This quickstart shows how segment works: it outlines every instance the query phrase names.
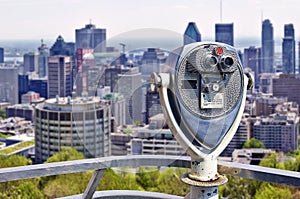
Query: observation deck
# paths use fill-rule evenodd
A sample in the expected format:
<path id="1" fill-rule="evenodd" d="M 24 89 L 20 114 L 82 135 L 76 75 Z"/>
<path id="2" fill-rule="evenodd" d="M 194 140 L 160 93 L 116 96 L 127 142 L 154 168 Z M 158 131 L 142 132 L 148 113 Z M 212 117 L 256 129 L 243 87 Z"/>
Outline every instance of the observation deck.
<path id="1" fill-rule="evenodd" d="M 183 197 L 160 193 L 153 192 L 121 190 L 103 191 L 99 191 L 95 192 L 98 185 L 104 173 L 106 168 L 129 167 L 149 166 L 166 167 L 171 167 L 190 168 L 191 164 L 191 160 L 190 157 L 184 156 L 179 157 L 177 156 L 153 155 L 134 155 L 130 156 L 114 156 L 99 158 L 79 160 L 41 164 L 0 169 L 0 182 L 6 182 L 15 180 L 19 180 L 38 177 L 57 175 L 64 174 L 81 172 L 91 170 L 95 170 L 88 184 L 84 193 L 77 195 L 62 197 L 65 199 L 82 199 L 95 199 L 108 198 L 112 199 L 127 198 L 141 198 L 148 199 L 152 198 L 171 199 L 183 198 Z M 221 174 L 232 175 L 255 180 L 259 180 L 274 183 L 293 186 L 300 187 L 300 172 L 296 172 L 263 167 L 259 166 L 241 164 L 232 162 L 218 161 L 218 170 Z"/>

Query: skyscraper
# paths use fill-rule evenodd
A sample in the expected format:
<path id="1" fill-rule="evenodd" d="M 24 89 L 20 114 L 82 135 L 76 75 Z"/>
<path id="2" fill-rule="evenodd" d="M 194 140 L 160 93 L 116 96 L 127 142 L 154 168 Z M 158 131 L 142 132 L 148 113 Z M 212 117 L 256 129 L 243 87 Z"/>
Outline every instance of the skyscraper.
<path id="1" fill-rule="evenodd" d="M 96 67 L 95 58 L 93 54 L 93 49 L 77 49 L 77 73 L 75 82 L 76 86 L 76 92 L 78 96 L 80 96 L 85 92 L 87 92 L 89 96 L 93 96 L 96 94 L 96 90 L 97 90 L 99 76 L 101 75 L 101 67 Z"/>
<path id="2" fill-rule="evenodd" d="M 0 63 L 4 63 L 4 48 L 1 48 L 0 46 Z"/>
<path id="3" fill-rule="evenodd" d="M 261 50 L 260 48 L 253 47 L 255 46 L 250 46 L 249 48 L 245 48 L 244 51 L 244 57 L 243 62 L 244 68 L 252 68 L 250 69 L 254 72 L 255 78 L 255 87 L 258 87 L 259 76 L 258 76 L 260 72 L 261 58 L 260 60 L 261 52 L 260 54 Z"/>
<path id="4" fill-rule="evenodd" d="M 123 74 L 119 74 L 118 77 L 118 82 L 116 88 L 118 90 L 114 91 L 117 92 L 121 94 L 125 97 L 126 109 L 126 124 L 133 124 L 137 121 L 143 121 L 142 118 L 142 76 L 137 67 L 133 67 L 135 68 L 129 68 L 129 71 Z"/>
<path id="5" fill-rule="evenodd" d="M 71 56 L 75 57 L 75 44 L 72 42 L 65 42 L 62 36 L 60 35 L 59 35 L 55 42 L 50 49 L 50 56 L 60 55 Z"/>
<path id="6" fill-rule="evenodd" d="M 261 73 L 271 73 L 275 70 L 273 70 L 274 56 L 274 45 L 273 30 L 273 26 L 269 19 L 267 19 L 263 21 L 262 26 L 262 49 L 261 53 L 262 53 L 261 57 L 262 61 L 261 69 Z"/>
<path id="7" fill-rule="evenodd" d="M 189 22 L 189 23 L 184 33 L 184 45 L 185 45 L 195 42 L 200 42 L 201 40 L 201 35 L 197 27 L 195 22 Z"/>
<path id="8" fill-rule="evenodd" d="M 83 48 L 92 48 L 96 50 L 98 52 L 105 52 L 106 50 L 106 29 L 102 29 L 96 28 L 97 27 L 93 24 L 86 24 L 84 28 L 75 30 L 76 44 L 76 49 Z"/>
<path id="9" fill-rule="evenodd" d="M 28 72 L 32 72 L 36 71 L 37 73 L 38 69 L 38 54 L 33 52 L 28 53 L 24 54 L 23 58 L 24 60 L 24 73 Z"/>
<path id="10" fill-rule="evenodd" d="M 18 102 L 18 66 L 12 65 L 8 65 L 3 66 L 0 66 L 0 101 L 3 102 L 8 102 L 12 104 L 17 104 Z"/>
<path id="11" fill-rule="evenodd" d="M 110 105 L 111 109 L 112 116 L 114 119 L 114 123 L 116 127 L 125 125 L 126 124 L 125 111 L 126 110 L 125 105 L 125 101 L 124 96 L 118 93 L 111 93 L 106 95 L 102 98 Z"/>
<path id="12" fill-rule="evenodd" d="M 71 72 L 72 61 L 71 57 L 58 55 L 59 56 L 50 56 L 48 60 L 48 98 L 55 98 L 57 94 L 58 96 L 63 97 L 71 96 L 72 90 L 72 81 Z"/>
<path id="13" fill-rule="evenodd" d="M 110 86 L 110 91 L 113 92 L 117 92 L 116 88 L 117 88 L 118 81 L 119 77 L 119 74 L 124 74 L 130 71 L 130 68 L 128 67 L 121 67 L 115 66 L 117 67 L 113 67 L 107 68 L 105 69 L 104 74 L 105 79 L 104 84 L 106 86 Z"/>
<path id="14" fill-rule="evenodd" d="M 46 98 L 47 100 L 48 96 L 48 82 L 46 78 L 39 78 L 37 79 L 30 79 L 29 82 L 29 90 L 32 91 L 36 92 L 40 94 L 40 97 Z"/>
<path id="15" fill-rule="evenodd" d="M 222 23 L 220 24 L 215 24 L 215 41 L 218 42 L 224 43 L 229 45 L 234 46 L 234 36 L 233 23 L 227 23 L 229 24 Z"/>
<path id="16" fill-rule="evenodd" d="M 27 74 L 18 74 L 18 103 L 21 103 L 22 95 L 25 94 L 29 91 L 29 75 Z"/>
<path id="17" fill-rule="evenodd" d="M 284 27 L 284 36 L 282 44 L 282 72 L 285 73 L 295 73 L 295 50 L 295 46 L 294 29 L 293 24 L 285 24 Z"/>
<path id="18" fill-rule="evenodd" d="M 149 124 L 149 119 L 153 116 L 162 113 L 162 109 L 161 107 L 159 93 L 157 89 L 150 86 L 149 90 L 148 88 L 147 90 L 146 97 L 146 102 L 145 123 L 148 124 Z"/>
<path id="19" fill-rule="evenodd" d="M 47 76 L 47 70 L 48 62 L 49 50 L 47 46 L 43 43 L 43 39 L 41 42 L 41 46 L 39 47 L 38 48 L 39 53 L 38 58 L 38 71 L 39 77 L 43 77 Z"/>
<path id="20" fill-rule="evenodd" d="M 158 48 L 148 48 L 146 51 L 145 50 L 141 59 L 140 66 L 139 64 L 140 72 L 142 73 L 144 81 L 145 80 L 149 80 L 150 75 L 154 72 L 161 72 L 163 67 L 161 66 L 165 63 L 166 59 L 166 56 L 163 51 L 162 51 Z"/>

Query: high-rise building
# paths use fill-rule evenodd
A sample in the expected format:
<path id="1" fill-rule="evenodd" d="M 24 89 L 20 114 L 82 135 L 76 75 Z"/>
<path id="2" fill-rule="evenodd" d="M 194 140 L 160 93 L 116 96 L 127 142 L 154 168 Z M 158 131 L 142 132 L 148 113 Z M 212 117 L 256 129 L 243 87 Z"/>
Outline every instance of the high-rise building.
<path id="1" fill-rule="evenodd" d="M 71 80 L 72 80 L 71 84 L 73 85 L 73 80 L 75 77 L 77 73 L 75 65 L 76 61 L 76 57 L 75 44 L 74 42 L 65 42 L 62 36 L 60 34 L 50 49 L 50 56 L 59 56 L 57 55 L 63 56 L 67 56 L 71 57 L 72 64 L 71 67 L 72 72 L 71 75 L 72 76 Z"/>
<path id="2" fill-rule="evenodd" d="M 184 45 L 185 45 L 195 42 L 200 42 L 201 40 L 201 36 L 200 31 L 199 31 L 195 22 L 189 22 L 189 23 L 184 33 Z"/>
<path id="3" fill-rule="evenodd" d="M 160 102 L 159 94 L 157 89 L 153 88 L 149 88 L 147 91 L 146 96 L 146 105 L 145 120 L 145 124 L 149 124 L 149 119 L 153 116 L 162 113 L 162 110 Z"/>
<path id="4" fill-rule="evenodd" d="M 48 59 L 48 98 L 53 98 L 57 96 L 64 97 L 71 96 L 72 92 L 72 70 L 71 65 L 72 67 L 72 62 L 71 57 L 58 55 L 59 56 L 50 56 Z"/>
<path id="5" fill-rule="evenodd" d="M 76 67 L 77 65 L 76 72 L 77 72 L 81 70 L 82 64 L 83 64 L 85 55 L 89 54 L 87 55 L 91 56 L 94 52 L 94 49 L 92 48 L 79 48 L 81 49 L 77 49 L 76 52 Z"/>
<path id="6" fill-rule="evenodd" d="M 106 52 L 106 29 L 102 29 L 96 28 L 97 27 L 93 24 L 86 24 L 84 28 L 78 29 L 75 30 L 76 44 L 76 49 L 85 48 L 92 48 L 96 50 L 98 52 Z"/>
<path id="7" fill-rule="evenodd" d="M 125 97 L 126 107 L 126 124 L 133 124 L 137 121 L 143 121 L 142 118 L 142 105 L 143 107 L 142 100 L 142 76 L 137 67 L 133 68 L 129 68 L 129 71 L 123 74 L 119 74 L 118 77 L 118 82 L 116 86 L 116 91 L 113 92 L 117 92 L 121 94 Z"/>
<path id="8" fill-rule="evenodd" d="M 38 70 L 38 54 L 33 52 L 28 53 L 24 54 L 23 58 L 24 60 L 24 73 L 29 72 L 35 72 L 33 71 L 37 72 Z"/>
<path id="9" fill-rule="evenodd" d="M 166 59 L 166 57 L 165 55 L 160 49 L 156 48 L 149 48 L 145 51 L 144 52 L 141 61 L 141 63 L 139 67 L 141 72 L 143 76 L 143 79 L 147 81 L 149 80 L 150 76 L 153 72 L 158 72 L 158 73 L 162 71 L 162 64 L 165 63 Z"/>
<path id="10" fill-rule="evenodd" d="M 274 72 L 273 66 L 274 62 L 274 44 L 273 27 L 272 22 L 271 24 L 270 20 L 267 19 L 263 21 L 262 26 L 262 45 L 261 58 L 262 60 L 261 71 L 259 72 L 264 73 L 270 73 Z"/>
<path id="11" fill-rule="evenodd" d="M 105 69 L 104 74 L 105 79 L 104 84 L 106 86 L 110 86 L 111 92 L 116 92 L 116 88 L 119 77 L 119 74 L 125 74 L 125 73 L 130 71 L 130 68 L 126 67 L 121 67 L 116 66 L 118 67 L 110 67 Z"/>
<path id="12" fill-rule="evenodd" d="M 110 135 L 111 127 L 110 123 L 111 119 L 110 106 L 104 104 L 97 98 L 92 97 L 74 98 L 68 97 L 67 99 L 63 98 L 56 98 L 47 100 L 43 103 L 38 104 L 35 109 L 35 142 L 36 162 L 41 163 L 47 160 L 51 156 L 61 151 L 63 147 L 72 147 L 84 154 L 88 158 L 101 157 L 110 156 Z"/>
<path id="13" fill-rule="evenodd" d="M 126 124 L 125 111 L 126 110 L 125 105 L 125 100 L 124 96 L 118 93 L 111 93 L 106 95 L 102 98 L 105 100 L 109 103 L 111 107 L 112 117 L 114 118 L 115 124 L 116 127 L 125 125 Z"/>
<path id="14" fill-rule="evenodd" d="M 48 97 L 48 80 L 45 78 L 32 78 L 30 79 L 29 80 L 29 90 L 27 91 L 33 91 L 40 94 L 40 97 L 47 99 Z"/>
<path id="15" fill-rule="evenodd" d="M 0 46 L 0 63 L 4 63 L 4 48 L 1 48 Z"/>
<path id="16" fill-rule="evenodd" d="M 300 90 L 300 86 L 299 88 L 300 82 L 300 78 L 298 74 L 282 74 L 278 76 L 276 76 L 274 77 L 272 83 L 273 96 L 278 97 L 287 97 L 288 99 L 288 101 L 292 101 L 298 103 L 296 104 L 300 104 L 300 94 L 299 96 Z"/>
<path id="17" fill-rule="evenodd" d="M 39 47 L 38 48 L 39 53 L 38 58 L 38 73 L 39 77 L 43 77 L 47 76 L 48 58 L 49 54 L 49 50 L 47 46 L 43 43 L 43 39 L 41 42 L 41 46 Z"/>
<path id="18" fill-rule="evenodd" d="M 29 91 L 29 75 L 27 74 L 18 74 L 18 103 L 21 103 L 22 95 L 25 94 Z"/>
<path id="19" fill-rule="evenodd" d="M 243 144 L 248 140 L 250 139 L 249 124 L 249 122 L 247 118 L 245 117 L 243 117 L 235 134 L 232 139 L 228 145 L 224 150 L 221 155 L 222 156 L 231 157 L 234 150 L 237 149 L 242 148 Z"/>
<path id="20" fill-rule="evenodd" d="M 295 51 L 295 42 L 294 29 L 293 24 L 285 24 L 284 27 L 284 36 L 282 44 L 282 72 L 285 73 L 295 73 L 296 70 L 295 69 L 296 66 L 295 61 L 296 61 L 295 56 L 296 52 Z"/>
<path id="21" fill-rule="evenodd" d="M 3 102 L 9 102 L 13 105 L 18 103 L 18 66 L 12 65 L 0 65 L 0 101 Z"/>
<path id="22" fill-rule="evenodd" d="M 88 48 L 90 49 L 77 49 L 76 63 L 77 63 L 75 82 L 76 84 L 76 92 L 78 96 L 81 96 L 83 92 L 87 92 L 89 96 L 93 96 L 95 95 L 98 84 L 98 80 L 100 75 L 100 70 L 99 72 L 100 67 L 96 67 L 95 58 L 93 54 L 94 50 L 95 49 Z M 93 77 L 96 76 L 96 78 L 90 78 Z M 89 82 L 92 81 L 94 82 Z"/>
<path id="23" fill-rule="evenodd" d="M 234 46 L 234 34 L 233 23 L 227 23 L 229 24 L 221 23 L 219 24 L 215 24 L 215 41 L 218 42 L 224 43 L 229 45 Z"/>
<path id="24" fill-rule="evenodd" d="M 65 42 L 62 36 L 60 35 L 59 35 L 55 42 L 50 49 L 50 56 L 60 55 L 69 56 L 75 57 L 75 43 L 71 42 Z"/>
<path id="25" fill-rule="evenodd" d="M 298 42 L 298 59 L 296 60 L 299 60 L 298 65 L 298 66 L 300 66 L 300 42 Z M 298 75 L 300 72 L 300 67 L 299 67 L 298 68 Z"/>
<path id="26" fill-rule="evenodd" d="M 275 75 L 276 74 L 270 73 L 262 73 L 261 75 L 260 73 L 259 80 L 259 92 L 263 93 L 272 94 L 273 92 L 273 79 Z"/>
<path id="27" fill-rule="evenodd" d="M 254 73 L 255 77 L 254 81 L 255 83 L 255 87 L 258 87 L 259 78 L 260 70 L 261 59 L 260 53 L 261 49 L 260 48 L 256 48 L 253 46 L 248 47 L 250 48 L 245 48 L 244 51 L 244 55 L 243 64 L 244 68 L 251 68 L 251 69 Z"/>

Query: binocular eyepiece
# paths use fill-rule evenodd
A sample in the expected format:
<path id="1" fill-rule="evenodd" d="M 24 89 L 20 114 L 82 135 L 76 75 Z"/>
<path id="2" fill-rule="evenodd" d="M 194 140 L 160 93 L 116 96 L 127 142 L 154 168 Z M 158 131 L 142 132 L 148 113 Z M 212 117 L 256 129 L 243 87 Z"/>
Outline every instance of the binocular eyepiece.
<path id="1" fill-rule="evenodd" d="M 230 56 L 220 56 L 220 57 L 213 55 L 207 55 L 206 58 L 205 63 L 206 67 L 218 67 L 220 71 L 225 72 L 226 72 L 227 69 L 234 65 L 234 59 Z"/>

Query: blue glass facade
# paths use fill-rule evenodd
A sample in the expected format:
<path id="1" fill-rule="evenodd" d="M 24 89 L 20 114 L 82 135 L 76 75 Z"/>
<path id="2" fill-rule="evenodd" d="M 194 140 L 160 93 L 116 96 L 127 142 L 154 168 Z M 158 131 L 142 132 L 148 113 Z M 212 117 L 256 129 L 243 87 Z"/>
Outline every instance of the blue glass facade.
<path id="1" fill-rule="evenodd" d="M 4 63 L 4 48 L 0 48 L 0 63 Z"/>
<path id="2" fill-rule="evenodd" d="M 220 24 L 215 24 L 215 41 L 218 42 L 224 43 L 229 45 L 234 46 L 234 38 L 233 23 L 223 24 L 224 23 Z"/>
<path id="3" fill-rule="evenodd" d="M 18 77 L 18 103 L 21 103 L 21 97 L 22 95 L 27 93 L 29 90 L 29 78 L 28 74 L 19 74 Z"/>
<path id="4" fill-rule="evenodd" d="M 294 31 L 293 24 L 286 24 L 284 27 L 284 36 L 282 44 L 282 72 L 285 73 L 295 73 L 295 46 Z"/>
<path id="5" fill-rule="evenodd" d="M 189 22 L 189 23 L 184 33 L 184 45 L 185 45 L 195 42 L 200 42 L 201 40 L 201 36 L 200 32 L 197 27 L 195 23 L 196 22 Z"/>
<path id="6" fill-rule="evenodd" d="M 261 52 L 260 48 L 257 48 L 253 46 L 248 47 L 250 48 L 245 48 L 244 51 L 244 59 L 243 64 L 244 68 L 252 68 L 250 69 L 254 72 L 255 78 L 255 87 L 258 88 L 259 78 L 260 68 L 261 62 L 260 56 Z"/>
<path id="7" fill-rule="evenodd" d="M 39 53 L 38 60 L 38 71 L 39 77 L 43 77 L 47 76 L 48 59 L 49 54 L 49 50 L 47 46 L 42 42 L 41 46 L 38 49 Z"/>
<path id="8" fill-rule="evenodd" d="M 45 79 L 33 79 L 29 80 L 29 90 L 32 91 L 33 91 L 40 94 L 40 97 L 42 97 L 46 99 L 48 98 L 48 81 Z"/>
<path id="9" fill-rule="evenodd" d="M 263 21 L 262 26 L 262 53 L 261 58 L 262 60 L 261 73 L 270 73 L 274 72 L 273 66 L 274 60 L 274 44 L 273 27 L 272 22 L 271 24 L 270 20 L 267 19 Z"/>
<path id="10" fill-rule="evenodd" d="M 102 29 L 96 28 L 96 26 L 92 24 L 87 24 L 84 28 L 75 30 L 76 43 L 76 47 L 77 49 L 82 48 L 92 48 L 99 52 L 106 52 L 106 29 Z"/>

